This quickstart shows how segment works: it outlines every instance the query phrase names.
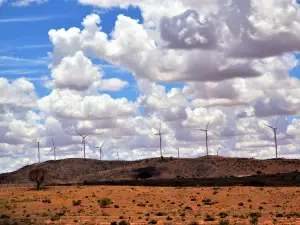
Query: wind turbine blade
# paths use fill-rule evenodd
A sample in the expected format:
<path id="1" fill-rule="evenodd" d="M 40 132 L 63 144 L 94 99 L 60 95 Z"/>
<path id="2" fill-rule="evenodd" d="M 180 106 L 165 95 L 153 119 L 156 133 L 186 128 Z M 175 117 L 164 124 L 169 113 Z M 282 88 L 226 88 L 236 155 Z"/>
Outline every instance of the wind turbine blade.
<path id="1" fill-rule="evenodd" d="M 161 119 L 160 121 L 160 132 L 161 130 Z"/>
<path id="2" fill-rule="evenodd" d="M 209 125 L 211 121 L 210 119 L 206 127 L 206 131 L 207 130 Z"/>
<path id="3" fill-rule="evenodd" d="M 81 135 L 76 129 L 75 132 L 79 135 L 83 137 L 82 133 Z"/>
<path id="4" fill-rule="evenodd" d="M 274 128 L 277 128 L 277 125 L 280 117 L 279 116 L 277 120 Z"/>
<path id="5" fill-rule="evenodd" d="M 100 148 L 102 148 L 104 145 L 106 141 L 104 141 Z"/>
<path id="6" fill-rule="evenodd" d="M 265 124 L 264 125 L 272 129 L 273 129 L 275 128 L 269 125 Z"/>
<path id="7" fill-rule="evenodd" d="M 204 132 L 208 130 L 200 129 L 194 129 L 197 130 L 204 131 Z"/>
<path id="8" fill-rule="evenodd" d="M 53 137 L 52 139 L 53 147 L 55 146 Z"/>

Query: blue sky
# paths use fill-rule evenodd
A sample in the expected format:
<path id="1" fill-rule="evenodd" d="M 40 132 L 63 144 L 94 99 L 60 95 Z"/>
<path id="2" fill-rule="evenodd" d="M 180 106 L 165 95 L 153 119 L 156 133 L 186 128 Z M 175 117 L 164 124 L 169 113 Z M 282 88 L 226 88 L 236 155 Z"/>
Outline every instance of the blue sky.
<path id="1" fill-rule="evenodd" d="M 50 77 L 50 71 L 47 66 L 51 62 L 47 53 L 52 51 L 52 46 L 49 40 L 48 33 L 50 29 L 68 29 L 72 27 L 82 28 L 81 23 L 84 17 L 92 13 L 101 13 L 101 22 L 102 30 L 109 35 L 112 31 L 118 15 L 122 14 L 138 20 L 141 24 L 143 20 L 140 9 L 136 7 L 130 7 L 127 9 L 121 9 L 117 7 L 110 9 L 103 10 L 90 6 L 81 5 L 75 1 L 59 1 L 50 1 L 44 4 L 35 4 L 28 7 L 13 7 L 7 4 L 0 7 L 0 30 L 5 31 L 0 34 L 0 75 L 11 80 L 21 77 L 25 77 L 30 79 L 35 83 L 37 91 L 40 97 L 47 95 L 52 91 L 41 86 L 41 81 L 35 80 L 45 76 Z M 136 82 L 133 76 L 128 72 L 121 71 L 117 68 L 108 65 L 103 67 L 105 78 L 120 77 L 120 79 L 127 81 L 130 85 L 119 92 L 108 92 L 113 98 L 124 97 L 132 101 L 136 100 L 139 92 L 135 87 Z M 107 64 L 102 60 L 92 60 L 96 64 Z"/>

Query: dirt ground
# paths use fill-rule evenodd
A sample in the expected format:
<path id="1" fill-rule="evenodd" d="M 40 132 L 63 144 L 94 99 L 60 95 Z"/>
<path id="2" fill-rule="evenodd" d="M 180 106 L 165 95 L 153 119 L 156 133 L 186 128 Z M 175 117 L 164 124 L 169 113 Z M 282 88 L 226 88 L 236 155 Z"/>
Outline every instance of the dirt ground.
<path id="1" fill-rule="evenodd" d="M 271 187 L 226 187 L 190 188 L 156 187 L 104 186 L 70 186 L 48 187 L 42 190 L 38 191 L 26 186 L 0 186 L 0 224 L 109 224 L 113 221 L 125 220 L 133 224 L 163 224 L 167 225 L 178 224 L 190 224 L 194 222 L 201 224 L 221 224 L 222 217 L 230 222 L 229 224 L 256 224 L 254 219 L 258 217 L 258 224 L 300 224 L 300 187 L 283 188 Z M 107 196 L 112 202 L 106 207 L 101 207 L 99 201 Z M 73 200 L 82 202 L 73 202 Z"/>

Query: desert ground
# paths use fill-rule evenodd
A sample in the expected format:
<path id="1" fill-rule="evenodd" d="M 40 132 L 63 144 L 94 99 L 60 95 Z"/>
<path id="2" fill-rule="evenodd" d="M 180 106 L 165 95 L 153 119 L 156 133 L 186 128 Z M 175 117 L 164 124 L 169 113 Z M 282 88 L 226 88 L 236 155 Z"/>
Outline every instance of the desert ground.
<path id="1" fill-rule="evenodd" d="M 300 187 L 210 187 L 206 188 L 158 187 L 104 186 L 65 186 L 47 187 L 38 191 L 33 189 L 34 186 L 2 185 L 0 191 L 0 224 L 110 224 L 114 221 L 118 222 L 125 220 L 131 224 L 197 224 L 219 224 L 223 220 L 228 220 L 230 224 L 256 224 L 254 217 L 258 217 L 258 224 L 300 224 Z M 104 198 L 109 198 L 111 203 L 105 206 L 100 201 Z"/>

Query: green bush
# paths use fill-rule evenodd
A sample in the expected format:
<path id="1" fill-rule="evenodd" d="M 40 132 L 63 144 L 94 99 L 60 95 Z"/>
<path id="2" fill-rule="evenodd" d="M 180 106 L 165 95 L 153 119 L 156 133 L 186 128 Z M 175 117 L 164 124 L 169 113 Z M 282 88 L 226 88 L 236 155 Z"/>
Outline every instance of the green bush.
<path id="1" fill-rule="evenodd" d="M 193 221 L 188 224 L 189 225 L 199 225 L 199 223 L 195 221 Z"/>
<path id="2" fill-rule="evenodd" d="M 184 211 L 192 210 L 193 209 L 189 206 L 185 206 L 184 209 Z"/>
<path id="3" fill-rule="evenodd" d="M 219 225 L 229 225 L 229 223 L 230 225 L 229 220 L 221 220 L 220 222 L 219 220 Z"/>
<path id="4" fill-rule="evenodd" d="M 250 212 L 249 215 L 249 217 L 260 217 L 261 215 L 261 213 L 259 212 Z"/>
<path id="5" fill-rule="evenodd" d="M 119 222 L 118 225 L 130 225 L 130 223 L 124 220 L 123 220 Z"/>
<path id="6" fill-rule="evenodd" d="M 53 217 L 52 215 L 51 221 L 61 220 L 60 219 L 60 217 L 64 215 L 64 213 L 62 212 L 57 212 Z"/>
<path id="7" fill-rule="evenodd" d="M 98 199 L 98 204 L 99 202 L 100 206 L 104 208 L 109 206 L 111 204 L 111 200 L 109 198 L 105 197 L 103 198 L 99 200 Z"/>
<path id="8" fill-rule="evenodd" d="M 44 203 L 51 203 L 51 200 L 49 199 L 45 199 L 41 201 Z"/>
<path id="9" fill-rule="evenodd" d="M 220 212 L 219 215 L 221 219 L 222 217 L 222 219 L 227 217 L 229 215 L 225 212 Z"/>
<path id="10" fill-rule="evenodd" d="M 157 224 L 157 221 L 155 219 L 151 219 L 148 223 L 149 224 Z"/>
<path id="11" fill-rule="evenodd" d="M 258 217 L 253 216 L 255 217 L 250 217 L 250 220 L 249 221 L 251 225 L 257 225 L 258 223 Z"/>
<path id="12" fill-rule="evenodd" d="M 9 219 L 10 217 L 10 216 L 6 214 L 2 214 L 0 217 L 1 218 L 5 219 Z"/>
<path id="13" fill-rule="evenodd" d="M 77 206 L 81 204 L 81 200 L 77 200 L 76 202 L 76 200 L 72 200 L 72 202 L 73 206 Z"/>
<path id="14" fill-rule="evenodd" d="M 259 218 L 261 215 L 261 213 L 257 212 L 252 212 L 250 213 L 249 214 L 250 218 L 249 221 L 251 225 L 257 225 L 258 223 Z"/>
<path id="15" fill-rule="evenodd" d="M 207 214 L 204 220 L 205 221 L 215 221 L 215 220 L 211 215 Z"/>

